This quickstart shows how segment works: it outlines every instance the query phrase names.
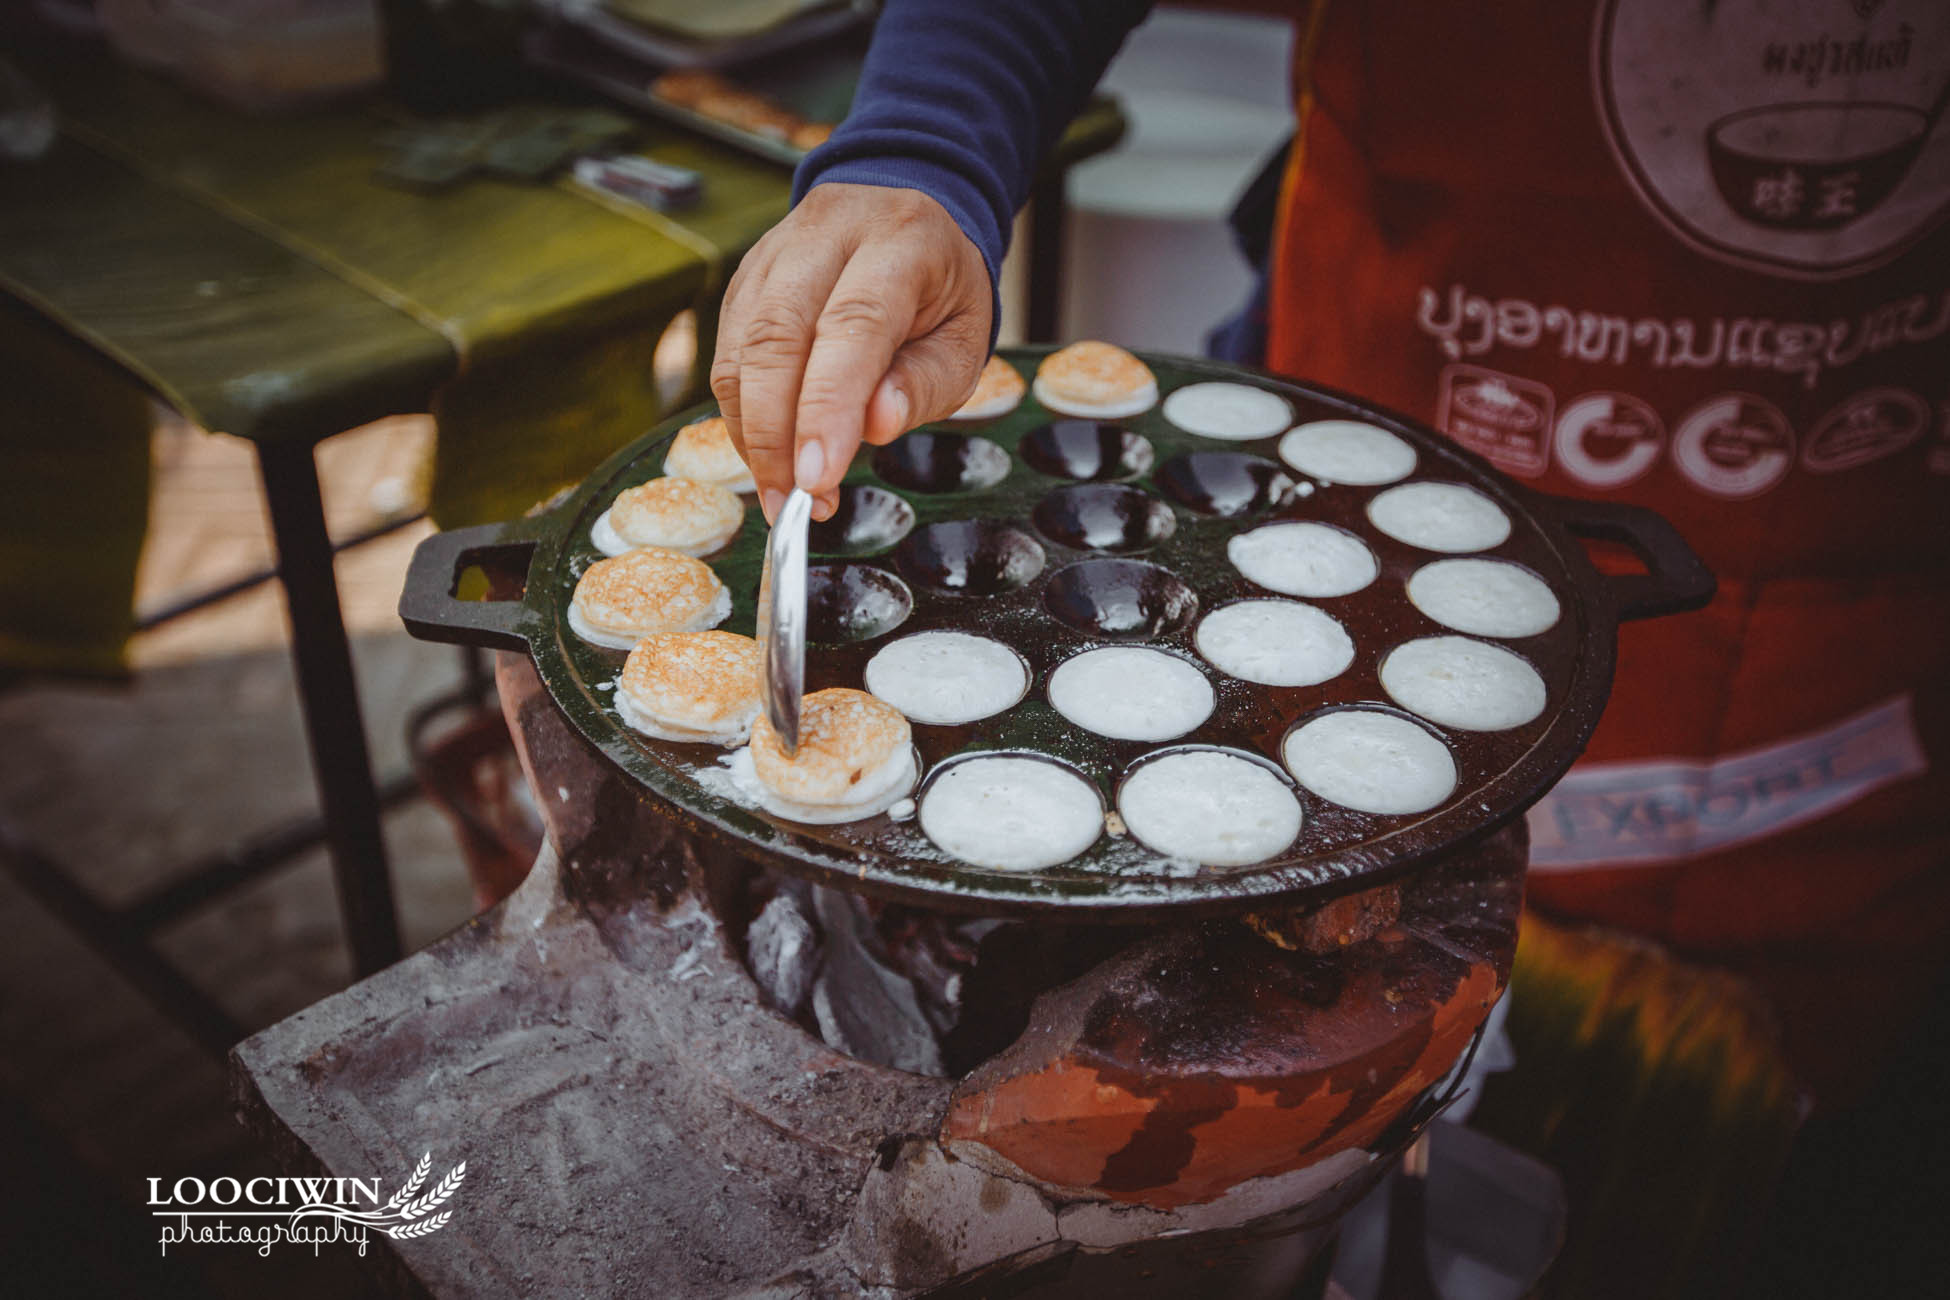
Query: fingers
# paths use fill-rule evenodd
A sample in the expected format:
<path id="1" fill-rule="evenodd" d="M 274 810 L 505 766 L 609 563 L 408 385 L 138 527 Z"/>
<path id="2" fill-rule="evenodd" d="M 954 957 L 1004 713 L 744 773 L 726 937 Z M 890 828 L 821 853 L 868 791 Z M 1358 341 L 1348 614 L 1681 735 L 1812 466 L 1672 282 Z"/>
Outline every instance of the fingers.
<path id="1" fill-rule="evenodd" d="M 863 440 L 871 445 L 882 446 L 892 442 L 917 423 L 909 419 L 911 408 L 907 395 L 895 385 L 894 377 L 890 374 L 881 379 L 867 408 Z"/>
<path id="2" fill-rule="evenodd" d="M 914 426 L 954 414 L 972 392 L 987 354 L 988 329 L 987 312 L 965 312 L 948 318 L 937 328 L 906 343 L 894 355 L 867 411 L 866 441 L 883 446 Z"/>
<path id="3" fill-rule="evenodd" d="M 840 482 L 862 440 L 884 444 L 915 425 L 953 412 L 970 392 L 985 354 L 992 306 L 988 276 L 979 254 L 935 200 L 907 191 L 829 183 L 818 187 L 748 255 L 727 292 L 710 381 L 734 441 L 753 471 L 767 519 L 773 519 L 793 483 L 815 494 L 814 518 L 831 517 Z"/>
<path id="4" fill-rule="evenodd" d="M 825 519 L 837 505 L 837 486 L 862 440 L 868 404 L 880 379 L 914 325 L 918 280 L 904 265 L 899 249 L 857 253 L 841 274 L 821 312 L 800 389 L 796 421 L 796 485 L 816 496 L 815 518 Z"/>
<path id="5" fill-rule="evenodd" d="M 896 243 L 860 251 L 842 274 L 821 317 L 802 388 L 798 419 L 798 485 L 818 495 L 816 517 L 825 518 L 837 504 L 837 486 L 861 441 L 884 446 L 915 425 L 954 413 L 972 390 L 987 353 L 991 301 L 978 259 L 973 277 L 940 258 L 925 257 L 908 244 Z M 916 266 L 927 267 L 935 273 L 916 276 Z"/>
<path id="6" fill-rule="evenodd" d="M 846 246 L 831 240 L 794 241 L 791 258 L 763 262 L 750 277 L 742 270 L 723 311 L 711 386 L 759 487 L 761 503 L 769 520 L 774 517 L 793 481 L 794 418 L 801 378 L 814 338 L 818 314 L 846 262 Z"/>
<path id="7" fill-rule="evenodd" d="M 749 455 L 744 444 L 737 387 L 737 360 L 734 329 L 735 311 L 762 255 L 761 249 L 755 247 L 747 256 L 732 277 L 720 306 L 718 325 L 715 335 L 713 360 L 708 382 L 717 400 L 730 437 L 741 458 L 749 464 Z"/>

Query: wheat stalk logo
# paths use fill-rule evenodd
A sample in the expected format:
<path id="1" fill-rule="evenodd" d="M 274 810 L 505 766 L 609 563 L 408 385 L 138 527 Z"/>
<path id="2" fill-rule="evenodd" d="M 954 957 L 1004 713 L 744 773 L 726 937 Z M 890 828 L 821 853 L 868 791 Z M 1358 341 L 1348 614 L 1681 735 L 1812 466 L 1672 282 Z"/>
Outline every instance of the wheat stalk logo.
<path id="1" fill-rule="evenodd" d="M 396 1208 L 412 1198 L 424 1183 L 431 1167 L 430 1152 L 426 1152 L 420 1159 L 410 1177 L 388 1201 L 385 1208 L 389 1210 Z"/>
<path id="2" fill-rule="evenodd" d="M 458 1190 L 465 1175 L 466 1164 L 462 1162 L 453 1169 L 428 1193 L 404 1204 L 398 1213 L 403 1224 L 421 1218 L 440 1206 Z M 435 1217 L 440 1221 L 413 1225 L 415 1231 L 409 1232 L 400 1227 L 388 1227 L 388 1233 L 395 1237 L 419 1236 L 437 1230 L 450 1215 L 451 1211 Z"/>
<path id="3" fill-rule="evenodd" d="M 379 1210 L 361 1211 L 323 1201 L 309 1203 L 294 1210 L 291 1217 L 294 1222 L 305 1215 L 320 1214 L 380 1229 L 394 1239 L 408 1240 L 426 1236 L 442 1229 L 452 1217 L 451 1209 L 434 1213 L 458 1191 L 465 1177 L 466 1162 L 456 1165 L 429 1192 L 421 1193 L 431 1170 L 430 1151 L 423 1154 L 409 1177 Z"/>
<path id="4" fill-rule="evenodd" d="M 430 1234 L 445 1226 L 452 1215 L 452 1211 L 445 1211 L 421 1222 L 396 1225 L 386 1229 L 389 1235 L 397 1239 L 411 1239 Z"/>

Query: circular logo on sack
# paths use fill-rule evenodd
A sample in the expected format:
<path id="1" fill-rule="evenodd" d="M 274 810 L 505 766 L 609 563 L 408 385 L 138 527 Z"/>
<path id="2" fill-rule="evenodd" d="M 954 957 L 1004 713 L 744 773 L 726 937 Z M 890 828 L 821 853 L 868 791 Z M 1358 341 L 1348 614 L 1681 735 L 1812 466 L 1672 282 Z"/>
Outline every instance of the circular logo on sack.
<path id="1" fill-rule="evenodd" d="M 1801 461 L 1810 472 L 1831 473 L 1858 467 L 1899 452 L 1920 438 L 1928 425 L 1929 407 L 1920 396 L 1906 390 L 1887 388 L 1859 392 L 1826 414 L 1807 438 Z"/>
<path id="2" fill-rule="evenodd" d="M 1684 241 L 1725 261 L 1802 279 L 1845 276 L 1888 259 L 1940 225 L 1950 211 L 1950 124 L 1945 124 L 1942 93 L 1950 79 L 1950 5 L 1935 0 L 1720 0 L 1713 4 L 1679 4 L 1664 0 L 1605 0 L 1593 34 L 1593 79 L 1601 120 L 1621 168 L 1646 205 Z"/>
<path id="3" fill-rule="evenodd" d="M 1744 392 L 1718 395 L 1690 411 L 1676 426 L 1673 437 L 1673 460 L 1683 474 L 1704 492 L 1730 499 L 1745 499 L 1764 493 L 1783 479 L 1794 462 L 1794 435 L 1781 411 L 1764 399 Z"/>

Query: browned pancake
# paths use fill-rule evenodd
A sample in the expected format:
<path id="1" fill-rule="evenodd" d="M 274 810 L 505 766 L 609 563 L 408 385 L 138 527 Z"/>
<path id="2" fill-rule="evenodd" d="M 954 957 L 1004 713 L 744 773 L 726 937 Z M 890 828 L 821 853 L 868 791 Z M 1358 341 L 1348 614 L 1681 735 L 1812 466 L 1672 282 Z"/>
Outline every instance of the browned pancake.
<path id="1" fill-rule="evenodd" d="M 899 710 L 861 690 L 831 687 L 805 696 L 802 702 L 799 741 L 796 753 L 788 758 L 768 719 L 760 715 L 753 728 L 751 753 L 757 777 L 770 791 L 794 803 L 831 806 L 850 804 L 877 793 L 872 787 L 883 784 L 890 765 L 910 759 L 911 727 Z"/>
<path id="2" fill-rule="evenodd" d="M 598 526 L 598 546 L 604 545 L 600 534 L 604 521 L 620 545 L 603 547 L 613 553 L 631 547 L 656 546 L 690 555 L 705 555 L 720 549 L 734 537 L 742 521 L 744 508 L 736 495 L 724 487 L 668 475 L 622 491 Z"/>
<path id="3" fill-rule="evenodd" d="M 1157 401 L 1156 379 L 1145 364 L 1125 349 L 1101 341 L 1081 341 L 1047 355 L 1037 370 L 1036 383 L 1037 398 L 1054 409 L 1083 416 L 1111 417 L 1138 413 Z"/>
<path id="4" fill-rule="evenodd" d="M 666 456 L 664 471 L 668 475 L 716 485 L 737 493 L 755 491 L 755 484 L 749 468 L 739 454 L 723 417 L 711 417 L 686 427 L 677 434 Z"/>
<path id="5" fill-rule="evenodd" d="M 1019 403 L 1026 391 L 1025 381 L 1014 367 L 998 356 L 991 356 L 981 372 L 975 390 L 951 418 L 963 420 L 989 418 L 1008 412 Z"/>
<path id="6" fill-rule="evenodd" d="M 710 741 L 721 744 L 737 744 L 745 738 L 759 707 L 759 646 L 753 638 L 722 631 L 657 634 L 643 638 L 630 653 L 617 685 L 619 709 L 633 725 L 669 739 Z"/>
<path id="7" fill-rule="evenodd" d="M 584 639 L 614 648 L 629 648 L 641 637 L 655 633 L 700 631 L 714 626 L 729 613 L 730 595 L 710 568 L 697 559 L 659 548 L 644 547 L 593 563 L 578 582 L 570 607 L 572 629 Z"/>

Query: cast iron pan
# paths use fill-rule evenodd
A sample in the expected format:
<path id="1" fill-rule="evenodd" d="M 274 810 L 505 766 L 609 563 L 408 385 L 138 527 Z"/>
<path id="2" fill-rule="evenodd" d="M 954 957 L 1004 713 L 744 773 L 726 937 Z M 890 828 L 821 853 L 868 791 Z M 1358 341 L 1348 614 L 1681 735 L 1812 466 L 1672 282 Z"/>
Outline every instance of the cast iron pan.
<path id="1" fill-rule="evenodd" d="M 938 627 L 976 631 L 1013 645 L 1033 671 L 1029 695 L 1006 713 L 966 726 L 913 728 L 925 771 L 971 751 L 1035 751 L 1073 765 L 1113 804 L 1117 782 L 1143 754 L 1186 745 L 1219 745 L 1277 763 L 1284 734 L 1317 711 L 1361 701 L 1392 709 L 1377 677 L 1386 652 L 1411 637 L 1449 633 L 1409 603 L 1403 585 L 1415 568 L 1442 557 L 1392 540 L 1367 522 L 1365 505 L 1381 488 L 1332 485 L 1279 502 L 1281 482 L 1302 478 L 1277 462 L 1274 437 L 1247 443 L 1215 442 L 1174 428 L 1158 408 L 1108 425 L 1068 422 L 1027 398 L 1013 412 L 982 423 L 931 425 L 883 449 L 865 449 L 848 473 L 841 515 L 815 529 L 807 689 L 861 685 L 865 661 L 892 636 Z M 984 869 L 946 858 L 909 818 L 816 828 L 778 820 L 725 798 L 716 748 L 659 742 L 624 727 L 614 710 L 611 686 L 625 656 L 581 642 L 565 619 L 577 577 L 600 555 L 588 541 L 590 526 L 620 490 L 659 474 L 667 439 L 710 407 L 678 416 L 618 453 L 561 501 L 528 519 L 437 534 L 418 547 L 399 608 L 409 631 L 424 639 L 525 651 L 576 730 L 698 834 L 719 837 L 751 859 L 830 884 L 933 907 L 1001 914 L 1061 913 L 1070 920 L 1142 921 L 1312 901 L 1380 883 L 1503 825 L 1542 795 L 1582 751 L 1610 692 L 1617 622 L 1701 607 L 1713 593 L 1713 577 L 1664 519 L 1646 509 L 1537 495 L 1421 425 L 1344 395 L 1206 361 L 1148 356 L 1163 395 L 1190 382 L 1219 379 L 1253 384 L 1285 396 L 1299 421 L 1353 417 L 1387 428 L 1413 443 L 1420 461 L 1411 479 L 1462 482 L 1490 496 L 1512 519 L 1510 539 L 1482 555 L 1527 565 L 1556 592 L 1563 614 L 1545 634 L 1499 641 L 1537 667 L 1549 691 L 1546 711 L 1527 726 L 1487 734 L 1437 728 L 1457 760 L 1460 784 L 1449 800 L 1427 813 L 1388 817 L 1351 811 L 1298 789 L 1306 824 L 1285 855 L 1250 867 L 1188 870 L 1119 835 L 1062 867 L 1027 874 Z M 1224 545 L 1236 532 L 1278 519 L 1317 520 L 1353 531 L 1376 553 L 1381 576 L 1359 593 L 1311 602 L 1341 620 L 1356 644 L 1354 665 L 1318 687 L 1274 688 L 1226 678 L 1197 659 L 1190 636 L 1198 614 L 1261 592 L 1231 568 Z M 1044 700 L 1050 670 L 1081 648 L 1116 643 L 1151 644 L 1201 663 L 1217 690 L 1218 708 L 1196 732 L 1163 745 L 1107 740 L 1069 725 Z M 751 635 L 765 525 L 753 506 L 738 537 L 709 561 L 735 597 L 726 629 Z M 1580 537 L 1622 542 L 1641 557 L 1648 573 L 1602 578 L 1587 560 Z M 519 598 L 466 602 L 452 593 L 470 565 L 512 576 Z M 1027 378 L 1045 350 L 1006 352 Z"/>

